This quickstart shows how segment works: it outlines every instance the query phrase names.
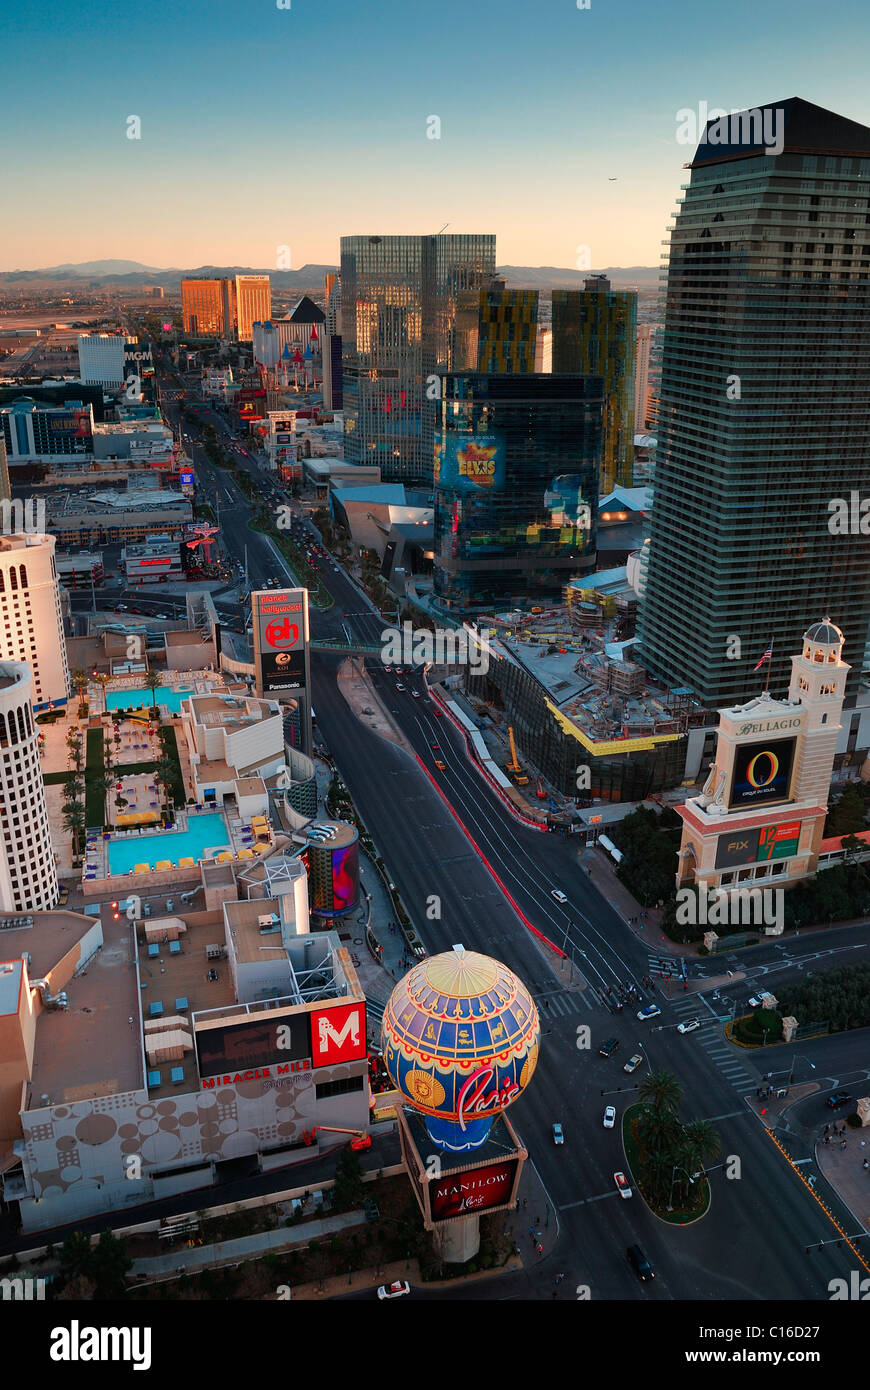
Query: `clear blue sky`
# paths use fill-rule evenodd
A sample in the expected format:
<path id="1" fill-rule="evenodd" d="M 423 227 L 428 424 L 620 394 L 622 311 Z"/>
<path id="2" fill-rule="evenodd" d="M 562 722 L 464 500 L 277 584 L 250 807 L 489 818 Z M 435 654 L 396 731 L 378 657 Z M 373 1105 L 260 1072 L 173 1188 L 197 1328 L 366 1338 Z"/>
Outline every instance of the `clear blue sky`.
<path id="1" fill-rule="evenodd" d="M 0 1 L 4 128 L 0 217 L 0 270 L 118 257 L 162 267 L 233 263 L 269 268 L 289 245 L 292 266 L 337 260 L 342 233 L 451 231 L 496 232 L 498 263 L 573 266 L 585 245 L 593 265 L 656 265 L 691 150 L 675 141 L 676 112 L 700 102 L 733 110 L 798 95 L 870 125 L 870 4 L 865 0 L 730 0 L 702 5 L 685 0 L 592 0 L 588 11 L 567 0 L 299 0 L 285 11 L 273 0 L 149 0 L 124 6 L 89 0 Z M 441 118 L 441 140 L 426 139 L 427 117 Z M 141 140 L 125 138 L 130 115 L 141 118 Z"/>

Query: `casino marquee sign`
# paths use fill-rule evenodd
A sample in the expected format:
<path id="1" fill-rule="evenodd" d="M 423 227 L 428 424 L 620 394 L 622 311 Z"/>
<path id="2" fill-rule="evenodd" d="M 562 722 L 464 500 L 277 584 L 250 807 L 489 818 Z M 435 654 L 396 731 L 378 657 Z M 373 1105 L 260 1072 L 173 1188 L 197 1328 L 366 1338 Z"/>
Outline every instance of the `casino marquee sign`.
<path id="1" fill-rule="evenodd" d="M 764 740 L 739 745 L 735 751 L 728 805 L 730 810 L 745 810 L 788 800 L 796 746 L 796 737 Z"/>

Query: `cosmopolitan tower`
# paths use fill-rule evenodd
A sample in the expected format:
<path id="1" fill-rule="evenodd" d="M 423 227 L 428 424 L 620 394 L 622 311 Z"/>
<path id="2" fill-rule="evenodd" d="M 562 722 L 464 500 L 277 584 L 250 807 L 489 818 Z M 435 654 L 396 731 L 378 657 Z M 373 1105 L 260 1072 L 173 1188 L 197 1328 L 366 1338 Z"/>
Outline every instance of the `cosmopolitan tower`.
<path id="1" fill-rule="evenodd" d="M 667 285 L 656 467 L 644 597 L 639 622 L 641 661 L 669 686 L 689 687 L 707 707 L 722 706 L 756 696 L 765 681 L 753 669 L 773 638 L 771 687 L 782 687 L 807 612 L 824 611 L 864 649 L 870 623 L 870 543 L 855 522 L 861 498 L 870 497 L 870 129 L 796 97 L 725 122 L 709 122 L 690 166 L 690 177 L 672 234 Z M 847 696 L 856 692 L 862 662 L 856 662 L 848 675 Z"/>

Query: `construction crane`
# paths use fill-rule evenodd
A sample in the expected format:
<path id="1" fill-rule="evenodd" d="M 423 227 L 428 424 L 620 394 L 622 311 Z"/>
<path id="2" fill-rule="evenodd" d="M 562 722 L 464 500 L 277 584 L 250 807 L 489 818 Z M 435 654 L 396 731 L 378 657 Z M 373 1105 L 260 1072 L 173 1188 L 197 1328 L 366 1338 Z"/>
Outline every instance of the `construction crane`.
<path id="1" fill-rule="evenodd" d="M 522 772 L 518 759 L 516 749 L 513 727 L 509 726 L 508 731 L 511 753 L 511 761 L 507 766 L 507 771 L 511 773 L 517 785 L 527 785 L 529 779 Z"/>
<path id="2" fill-rule="evenodd" d="M 319 1132 L 331 1132 L 347 1134 L 354 1136 L 350 1141 L 349 1148 L 355 1151 L 367 1150 L 371 1147 L 371 1137 L 366 1131 L 343 1128 L 323 1126 L 319 1126 L 303 1134 L 303 1141 L 308 1147 L 314 1143 Z"/>

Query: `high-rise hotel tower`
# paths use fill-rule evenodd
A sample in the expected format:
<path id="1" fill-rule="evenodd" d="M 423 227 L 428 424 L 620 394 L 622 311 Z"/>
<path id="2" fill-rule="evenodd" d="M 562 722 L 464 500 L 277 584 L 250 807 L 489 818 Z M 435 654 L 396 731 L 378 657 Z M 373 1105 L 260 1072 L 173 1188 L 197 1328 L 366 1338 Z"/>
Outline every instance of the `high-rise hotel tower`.
<path id="1" fill-rule="evenodd" d="M 768 675 L 753 668 L 773 641 L 771 687 L 782 687 L 808 612 L 824 611 L 863 651 L 870 623 L 870 536 L 861 533 L 861 501 L 870 498 L 870 128 L 796 98 L 707 124 L 690 166 L 691 174 L 670 240 L 654 495 L 639 632 L 642 662 L 673 687 L 688 687 L 710 708 L 756 696 Z M 848 676 L 846 695 L 855 693 L 862 662 L 856 661 Z"/>

